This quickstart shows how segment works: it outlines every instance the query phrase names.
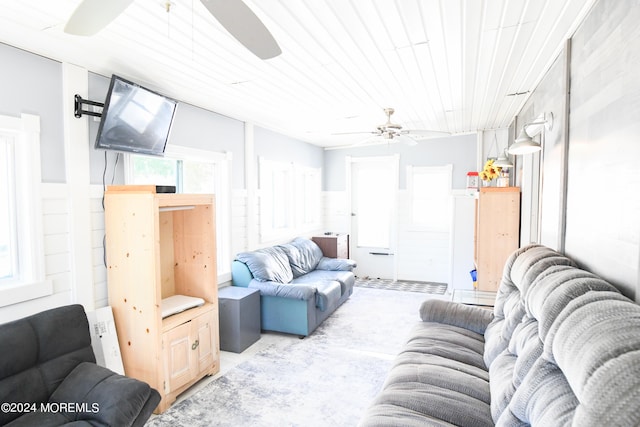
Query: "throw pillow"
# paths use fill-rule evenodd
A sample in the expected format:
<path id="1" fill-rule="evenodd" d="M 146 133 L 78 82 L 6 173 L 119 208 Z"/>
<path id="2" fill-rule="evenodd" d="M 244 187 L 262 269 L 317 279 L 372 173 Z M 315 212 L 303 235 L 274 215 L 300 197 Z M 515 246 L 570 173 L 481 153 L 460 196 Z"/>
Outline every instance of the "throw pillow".
<path id="1" fill-rule="evenodd" d="M 261 281 L 271 281 L 281 283 L 289 283 L 293 278 L 293 274 L 287 256 L 281 248 L 277 247 L 266 247 L 268 248 L 259 249 L 255 251 L 239 253 L 236 258 L 239 261 L 245 263 L 256 280 Z"/>

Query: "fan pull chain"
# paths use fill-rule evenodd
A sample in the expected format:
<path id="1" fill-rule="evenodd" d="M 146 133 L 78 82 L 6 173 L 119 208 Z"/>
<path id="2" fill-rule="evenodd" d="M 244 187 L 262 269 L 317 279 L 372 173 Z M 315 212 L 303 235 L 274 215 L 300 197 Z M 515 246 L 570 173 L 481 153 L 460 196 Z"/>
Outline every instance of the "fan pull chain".
<path id="1" fill-rule="evenodd" d="M 170 33 L 171 24 L 170 22 L 171 16 L 170 12 L 172 5 L 171 1 L 167 0 L 164 4 L 165 9 L 167 13 L 167 38 L 169 39 L 171 38 Z"/>

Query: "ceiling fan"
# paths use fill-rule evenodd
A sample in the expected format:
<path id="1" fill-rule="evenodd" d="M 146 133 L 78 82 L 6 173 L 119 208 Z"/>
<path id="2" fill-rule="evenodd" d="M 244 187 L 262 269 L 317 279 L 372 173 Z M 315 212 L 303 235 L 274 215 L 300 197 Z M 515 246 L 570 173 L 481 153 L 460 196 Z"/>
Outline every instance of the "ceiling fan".
<path id="1" fill-rule="evenodd" d="M 242 0 L 199 0 L 214 17 L 230 34 L 250 51 L 263 60 L 279 56 L 282 52 L 277 42 L 263 23 Z M 95 34 L 119 16 L 135 0 L 83 0 L 72 14 L 64 29 L 66 33 L 75 35 L 90 36 Z"/>
<path id="2" fill-rule="evenodd" d="M 382 139 L 385 140 L 395 140 L 410 145 L 416 145 L 418 140 L 440 137 L 449 135 L 449 132 L 426 130 L 403 130 L 402 125 L 391 122 L 391 117 L 395 112 L 394 108 L 389 107 L 384 109 L 384 112 L 387 117 L 386 123 L 377 126 L 376 130 L 368 132 L 357 132 L 341 133 L 342 135 L 347 134 L 357 134 L 368 133 L 374 136 L 365 140 L 355 144 L 356 145 L 361 145 L 368 142 Z"/>

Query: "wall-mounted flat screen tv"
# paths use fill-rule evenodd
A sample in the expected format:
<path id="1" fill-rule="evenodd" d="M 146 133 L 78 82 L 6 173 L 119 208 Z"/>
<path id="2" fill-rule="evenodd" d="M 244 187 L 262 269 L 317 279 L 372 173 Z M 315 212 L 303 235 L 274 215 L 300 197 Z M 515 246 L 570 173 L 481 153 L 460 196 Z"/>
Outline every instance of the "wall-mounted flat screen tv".
<path id="1" fill-rule="evenodd" d="M 170 133 L 175 112 L 177 105 L 177 101 L 145 88 L 113 74 L 104 106 L 95 144 L 95 149 L 101 149 L 160 156 L 164 154 L 165 149 Z"/>

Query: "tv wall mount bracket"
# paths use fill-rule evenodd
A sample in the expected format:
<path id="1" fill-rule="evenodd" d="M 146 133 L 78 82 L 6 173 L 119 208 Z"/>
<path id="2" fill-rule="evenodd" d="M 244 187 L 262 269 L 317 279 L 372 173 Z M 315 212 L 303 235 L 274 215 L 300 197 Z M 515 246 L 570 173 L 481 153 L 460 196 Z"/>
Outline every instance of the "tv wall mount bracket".
<path id="1" fill-rule="evenodd" d="M 104 107 L 104 103 L 88 100 L 83 99 L 79 94 L 75 94 L 74 99 L 74 116 L 77 118 L 81 118 L 83 114 L 84 114 L 96 117 L 102 117 L 102 113 L 100 112 L 86 110 L 81 108 L 85 105 L 88 105 L 100 107 Z"/>

